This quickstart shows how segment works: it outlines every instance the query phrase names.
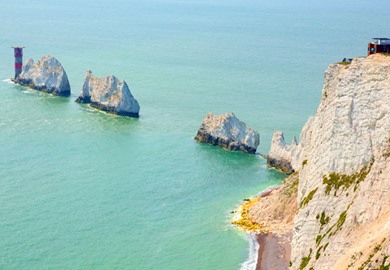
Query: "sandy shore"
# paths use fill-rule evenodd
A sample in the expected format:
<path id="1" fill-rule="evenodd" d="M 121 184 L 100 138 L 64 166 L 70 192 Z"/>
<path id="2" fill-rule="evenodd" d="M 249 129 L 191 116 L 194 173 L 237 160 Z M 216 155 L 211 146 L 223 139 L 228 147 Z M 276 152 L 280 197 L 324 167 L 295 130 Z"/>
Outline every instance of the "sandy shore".
<path id="1" fill-rule="evenodd" d="M 258 255 L 257 260 L 256 266 L 256 270 L 267 270 L 274 269 L 281 270 L 288 269 L 288 265 L 290 260 L 291 254 L 291 247 L 292 233 L 277 234 L 269 232 L 267 233 L 263 233 L 257 234 L 256 238 L 259 245 Z M 269 188 L 259 195 L 263 198 L 269 196 L 273 191 L 278 189 L 280 186 L 274 186 Z"/>
<path id="2" fill-rule="evenodd" d="M 258 246 L 256 270 L 267 270 L 271 269 L 279 270 L 288 269 L 291 257 L 291 242 L 293 233 L 294 220 L 294 216 L 297 210 L 297 205 L 296 201 L 299 181 L 297 174 L 292 174 L 284 180 L 281 186 L 274 186 L 267 189 L 255 197 L 243 203 L 238 212 L 239 219 L 234 224 L 239 225 L 245 232 L 255 232 Z"/>
<path id="3" fill-rule="evenodd" d="M 237 209 L 235 218 L 232 223 L 238 226 L 245 231 L 255 233 L 258 246 L 256 270 L 281 270 L 288 269 L 291 256 L 291 244 L 295 213 L 297 212 L 297 195 L 299 179 L 297 174 L 293 174 L 286 178 L 281 186 L 274 186 L 267 189 L 260 194 L 246 201 Z"/>
<path id="4" fill-rule="evenodd" d="M 288 269 L 288 265 L 290 260 L 291 252 L 291 245 L 292 233 L 288 233 L 280 235 L 269 232 L 267 233 L 263 233 L 257 234 L 256 239 L 259 245 L 259 247 L 256 266 L 256 270 L 267 270 L 274 269 L 281 270 Z M 273 186 L 262 192 L 259 196 L 263 198 L 268 196 L 275 190 L 279 188 L 279 186 Z"/>
<path id="5" fill-rule="evenodd" d="M 256 270 L 270 270 L 274 269 L 277 270 L 281 270 L 288 269 L 291 253 L 291 245 L 292 233 L 289 233 L 281 235 L 277 235 L 273 233 L 263 233 L 256 236 L 259 244 L 258 258 L 257 259 Z"/>

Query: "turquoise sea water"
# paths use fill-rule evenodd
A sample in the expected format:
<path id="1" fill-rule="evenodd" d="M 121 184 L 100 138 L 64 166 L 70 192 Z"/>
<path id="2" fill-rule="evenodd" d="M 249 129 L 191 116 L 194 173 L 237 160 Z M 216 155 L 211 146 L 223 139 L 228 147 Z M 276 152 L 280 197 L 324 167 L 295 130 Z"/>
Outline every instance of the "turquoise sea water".
<path id="1" fill-rule="evenodd" d="M 230 111 L 262 134 L 258 152 L 267 154 L 272 134 L 277 129 L 285 130 L 287 141 L 297 134 L 309 116 L 314 114 L 321 96 L 323 73 L 328 64 L 349 57 L 365 55 L 367 43 L 372 36 L 390 36 L 388 27 L 390 2 L 375 0 L 335 1 L 289 1 L 285 0 L 265 1 L 208 1 L 158 0 L 134 1 L 117 0 L 105 1 L 44 1 L 32 0 L 10 1 L 0 0 L 0 79 L 5 80 L 13 76 L 13 58 L 12 45 L 25 45 L 24 56 L 36 59 L 45 54 L 54 55 L 63 65 L 71 82 L 72 98 L 55 97 L 0 81 L 0 269 L 238 269 L 248 256 L 248 244 L 245 236 L 229 225 L 230 211 L 242 200 L 271 185 L 280 183 L 284 175 L 265 168 L 265 161 L 258 156 L 225 151 L 216 147 L 197 143 L 193 139 L 206 112 L 220 113 Z M 97 76 L 113 74 L 127 82 L 141 106 L 141 119 L 122 118 L 99 112 L 86 106 L 74 103 L 83 83 L 84 74 L 89 68 Z"/>

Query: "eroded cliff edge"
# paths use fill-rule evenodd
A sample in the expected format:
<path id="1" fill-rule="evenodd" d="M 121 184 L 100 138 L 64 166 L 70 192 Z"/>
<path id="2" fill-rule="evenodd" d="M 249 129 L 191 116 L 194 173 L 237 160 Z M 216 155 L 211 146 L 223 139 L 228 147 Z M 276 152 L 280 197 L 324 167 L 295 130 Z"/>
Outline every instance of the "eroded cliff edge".
<path id="1" fill-rule="evenodd" d="M 390 264 L 390 186 L 390 56 L 376 54 L 366 58 L 356 58 L 349 64 L 331 64 L 325 73 L 323 95 L 315 116 L 309 119 L 302 130 L 299 143 L 294 146 L 281 144 L 279 151 L 284 151 L 282 156 L 287 157 L 299 180 L 295 204 L 296 208 L 285 206 L 295 213 L 292 231 L 290 269 L 383 269 Z M 265 209 L 262 198 L 248 210 L 248 217 L 262 226 L 265 215 L 255 209 Z M 281 192 L 275 192 L 269 196 L 274 196 L 277 202 Z M 265 231 L 273 230 L 265 227 Z M 281 216 L 280 223 L 284 222 Z"/>

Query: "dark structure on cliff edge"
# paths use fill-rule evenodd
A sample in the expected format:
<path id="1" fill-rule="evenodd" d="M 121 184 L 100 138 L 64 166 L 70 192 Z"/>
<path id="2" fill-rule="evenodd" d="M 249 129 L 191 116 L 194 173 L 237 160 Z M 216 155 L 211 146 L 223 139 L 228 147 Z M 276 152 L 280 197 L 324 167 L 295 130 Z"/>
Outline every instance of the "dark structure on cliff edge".
<path id="1" fill-rule="evenodd" d="M 372 42 L 368 43 L 368 56 L 372 54 L 379 53 L 390 53 L 390 39 L 388 38 L 373 38 L 374 42 Z"/>

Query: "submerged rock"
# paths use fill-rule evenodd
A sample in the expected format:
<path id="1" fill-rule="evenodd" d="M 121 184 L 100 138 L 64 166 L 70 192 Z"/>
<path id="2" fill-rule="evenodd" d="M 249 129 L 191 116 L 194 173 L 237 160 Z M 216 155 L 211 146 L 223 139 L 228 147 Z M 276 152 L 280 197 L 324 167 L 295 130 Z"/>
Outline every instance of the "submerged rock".
<path id="1" fill-rule="evenodd" d="M 65 71 L 59 61 L 55 58 L 49 55 L 45 55 L 36 63 L 34 63 L 34 60 L 30 58 L 24 63 L 21 74 L 20 74 L 13 80 L 17 83 L 22 85 L 27 86 L 40 91 L 50 93 L 54 95 L 63 96 L 69 96 L 71 90 L 67 75 Z"/>
<path id="2" fill-rule="evenodd" d="M 242 151 L 249 153 L 255 153 L 260 141 L 259 137 L 259 133 L 248 127 L 245 123 L 241 121 L 232 113 L 227 113 L 219 115 L 215 115 L 209 112 L 204 119 L 195 138 L 198 141 L 220 146 L 229 150 Z"/>
<path id="3" fill-rule="evenodd" d="M 102 78 L 98 78 L 93 76 L 91 71 L 87 71 L 85 81 L 80 95 L 75 101 L 79 103 L 89 103 L 96 108 L 119 115 L 135 117 L 139 117 L 139 113 L 140 107 L 136 99 L 132 95 L 129 88 L 124 80 L 120 80 L 112 75 Z"/>

